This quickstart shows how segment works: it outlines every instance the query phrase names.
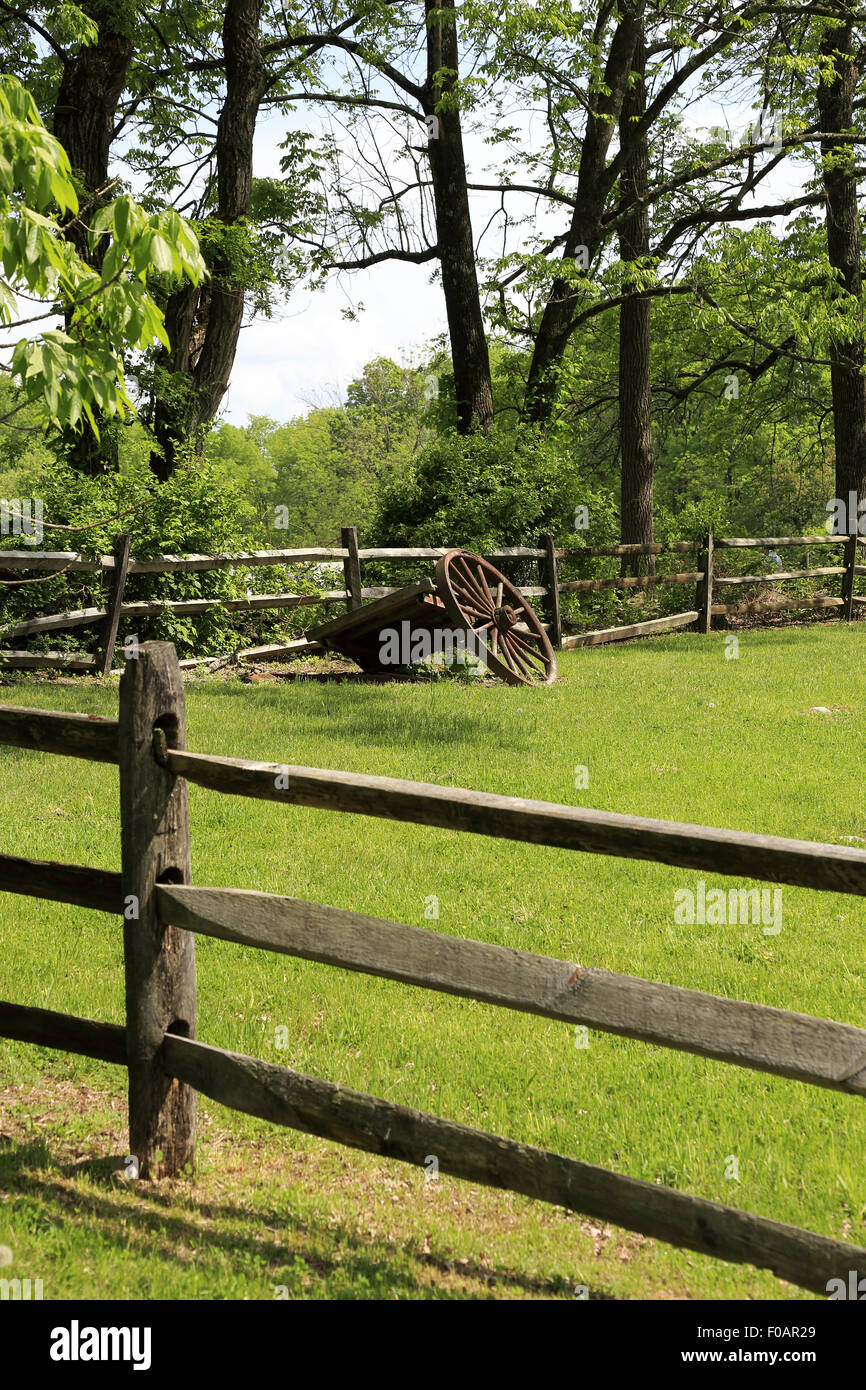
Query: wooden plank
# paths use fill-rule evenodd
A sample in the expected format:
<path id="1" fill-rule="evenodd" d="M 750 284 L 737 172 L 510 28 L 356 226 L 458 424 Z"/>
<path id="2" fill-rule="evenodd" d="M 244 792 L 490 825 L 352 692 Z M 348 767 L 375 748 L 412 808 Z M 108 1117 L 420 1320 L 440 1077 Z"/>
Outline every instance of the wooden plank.
<path id="1" fill-rule="evenodd" d="M 539 539 L 540 546 L 543 551 L 543 558 L 539 563 L 540 577 L 543 583 L 546 602 L 543 606 L 543 612 L 552 645 L 556 651 L 562 648 L 562 632 L 558 564 L 553 534 L 545 533 Z"/>
<path id="2" fill-rule="evenodd" d="M 344 590 L 334 590 L 316 594 L 299 594 L 255 595 L 245 599 L 150 600 L 126 603 L 121 606 L 121 617 L 153 616 L 165 612 L 191 616 L 218 609 L 230 612 L 285 608 L 343 602 L 346 596 Z"/>
<path id="3" fill-rule="evenodd" d="M 43 752 L 84 758 L 94 761 L 114 763 L 118 762 L 118 721 L 95 715 L 61 713 L 26 707 L 0 705 L 0 743 Z"/>
<path id="4" fill-rule="evenodd" d="M 237 654 L 237 660 L 242 661 L 279 661 L 297 656 L 321 654 L 325 649 L 321 644 L 302 638 L 283 644 L 272 644 L 240 650 Z"/>
<path id="5" fill-rule="evenodd" d="M 494 944 L 464 939 L 302 900 L 246 890 L 166 885 L 156 888 L 161 919 L 213 937 L 431 989 L 572 1024 L 578 1024 L 852 1094 L 866 1095 L 866 1029 L 815 1017 L 613 973 Z"/>
<path id="6" fill-rule="evenodd" d="M 861 577 L 866 576 L 866 566 L 860 565 L 855 565 L 854 572 L 856 576 Z M 857 538 L 858 541 L 861 538 Z"/>
<path id="7" fill-rule="evenodd" d="M 325 623 L 308 629 L 307 637 L 329 645 L 343 633 L 356 633 L 364 626 L 371 626 L 398 613 L 416 596 L 436 593 L 436 587 L 432 579 L 425 579 L 395 591 L 390 595 L 367 606 L 360 616 L 357 611 L 351 611 Z"/>
<path id="8" fill-rule="evenodd" d="M 131 538 L 129 534 L 117 537 L 113 550 L 115 564 L 112 576 L 107 618 L 101 648 L 101 652 L 97 664 L 103 678 L 107 678 L 112 668 L 115 648 L 130 558 Z"/>
<path id="9" fill-rule="evenodd" d="M 11 639 L 16 637 L 83 626 L 103 620 L 108 617 L 108 609 L 95 607 L 78 610 L 71 610 L 65 613 L 37 617 L 3 628 L 0 634 L 4 639 Z"/>
<path id="10" fill-rule="evenodd" d="M 556 553 L 558 558 L 575 559 L 586 557 L 620 556 L 627 555 L 658 555 L 664 553 L 695 553 L 701 548 L 698 542 L 680 541 L 664 546 L 658 543 L 647 545 L 636 543 L 626 543 L 611 545 L 577 548 L 559 548 Z"/>
<path id="11" fill-rule="evenodd" d="M 149 559 L 132 559 L 129 573 L 159 573 L 209 570 L 227 568 L 250 568 L 287 565 L 295 563 L 341 561 L 345 558 L 345 550 L 337 547 L 314 547 L 299 549 L 288 549 L 207 555 L 193 554 L 184 556 L 166 555 Z"/>
<path id="12" fill-rule="evenodd" d="M 485 552 L 484 557 L 492 562 L 504 561 L 522 558 L 538 560 L 543 559 L 545 553 L 542 548 L 521 547 L 505 547 Z"/>
<path id="13" fill-rule="evenodd" d="M 866 1272 L 866 1250 L 650 1182 L 617 1173 L 325 1082 L 266 1062 L 168 1035 L 161 1050 L 167 1072 L 219 1103 L 275 1123 L 371 1153 L 422 1167 L 431 1153 L 437 1157 L 440 1173 L 526 1195 L 676 1245 L 718 1258 L 770 1268 L 778 1277 L 825 1295 L 829 1279 Z"/>
<path id="14" fill-rule="evenodd" d="M 358 560 L 391 560 L 396 561 L 426 559 L 437 560 L 447 553 L 448 547 L 404 547 L 400 548 L 388 547 L 368 547 L 358 549 Z"/>
<path id="15" fill-rule="evenodd" d="M 610 642 L 638 637 L 651 636 L 689 626 L 696 622 L 699 615 L 697 610 L 690 610 L 683 613 L 614 628 L 574 635 L 563 639 L 563 648 L 568 649 L 605 644 Z"/>
<path id="16" fill-rule="evenodd" d="M 844 574 L 846 566 L 823 567 L 796 571 L 769 573 L 758 575 L 728 576 L 716 575 L 715 580 L 716 585 L 743 585 L 763 583 L 773 583 L 803 578 L 814 578 L 823 576 Z"/>
<path id="17" fill-rule="evenodd" d="M 784 546 L 835 545 L 844 543 L 848 538 L 844 535 L 834 535 L 825 534 L 818 535 L 791 537 L 737 538 L 725 537 L 716 537 L 715 542 L 716 548 L 764 548 Z"/>
<path id="18" fill-rule="evenodd" d="M 0 1037 L 74 1053 L 126 1066 L 126 1046 L 125 1029 L 121 1026 L 57 1012 L 0 1001 Z"/>
<path id="19" fill-rule="evenodd" d="M 403 561 L 424 559 L 437 560 L 443 557 L 452 547 L 385 547 L 359 548 L 358 555 L 360 560 L 378 560 Z M 484 552 L 484 557 L 491 561 L 521 558 L 540 560 L 544 558 L 545 552 L 542 548 L 512 547 Z"/>
<path id="20" fill-rule="evenodd" d="M 843 606 L 843 600 L 837 597 L 821 596 L 823 597 L 788 599 L 776 601 L 756 600 L 738 604 L 712 604 L 712 613 L 729 615 L 767 613 L 790 610 L 835 608 Z"/>
<path id="21" fill-rule="evenodd" d="M 692 583 L 703 579 L 703 571 L 690 571 L 668 575 L 632 576 L 593 580 L 588 579 L 569 581 L 560 585 L 560 593 L 595 591 L 609 589 L 632 588 L 642 589 L 654 587 L 658 585 L 672 585 Z"/>
<path id="22" fill-rule="evenodd" d="M 26 651 L 0 651 L 0 666 L 4 667 L 26 669 L 64 669 L 83 673 L 96 671 L 96 659 L 91 655 L 84 653 L 50 652 L 46 653 L 33 653 Z"/>
<path id="23" fill-rule="evenodd" d="M 347 553 L 346 547 L 310 547 L 306 548 L 214 554 L 165 555 L 151 558 L 131 558 L 129 573 L 138 574 L 289 565 L 295 563 L 345 561 Z M 79 552 L 44 552 L 0 550 L 0 569 L 46 571 L 97 571 L 114 569 L 114 558 L 110 554 L 95 557 Z M 437 560 L 447 553 L 448 547 L 374 547 L 358 549 L 358 560 L 391 560 L 396 562 L 423 559 Z M 567 549 L 557 548 L 557 558 L 572 558 L 630 553 L 650 553 L 645 547 L 602 546 Z M 493 562 L 516 559 L 544 560 L 544 549 L 529 547 L 504 547 L 484 553 L 485 557 Z M 651 553 L 685 553 L 698 550 L 697 543 L 677 542 L 666 547 L 656 546 Z M 759 545 L 782 544 L 783 540 L 771 538 L 765 541 L 736 542 Z M 835 543 L 837 537 L 815 537 L 809 543 Z"/>
<path id="24" fill-rule="evenodd" d="M 140 645 L 136 659 L 127 660 L 121 680 L 119 732 L 122 874 L 125 903 L 124 942 L 129 1089 L 130 1153 L 138 1158 L 141 1177 L 174 1177 L 194 1159 L 196 1099 L 189 1087 L 173 1085 L 161 1068 L 159 1054 L 163 1036 L 169 1029 L 195 1036 L 196 1021 L 195 938 L 172 925 L 165 926 L 158 916 L 155 888 L 157 881 L 189 882 L 191 877 L 187 791 L 186 784 L 157 762 L 153 754 L 154 730 L 169 731 L 173 743 L 182 748 L 185 743 L 185 716 L 182 679 L 172 644 L 148 641 Z"/>
<path id="25" fill-rule="evenodd" d="M 217 666 L 221 664 L 228 664 L 234 660 L 240 658 L 232 654 L 222 654 L 222 655 L 198 658 L 183 659 L 178 662 L 178 666 L 181 671 L 194 668 L 203 665 L 208 665 Z"/>
<path id="26" fill-rule="evenodd" d="M 79 552 L 41 552 L 4 550 L 0 549 L 0 570 L 29 570 L 51 572 L 61 571 L 92 572 L 113 568 L 114 561 L 112 556 L 91 557 Z"/>
<path id="27" fill-rule="evenodd" d="M 0 891 L 28 895 L 115 914 L 123 913 L 123 904 L 121 874 L 111 871 L 8 855 L 0 853 Z"/>
<path id="28" fill-rule="evenodd" d="M 341 530 L 341 542 L 347 553 L 344 562 L 344 578 L 346 593 L 347 610 L 350 612 L 362 607 L 362 582 L 358 548 L 358 537 L 357 528 L 353 526 L 343 526 Z"/>
<path id="29" fill-rule="evenodd" d="M 363 587 L 360 594 L 364 600 L 371 600 L 389 596 L 403 591 L 402 587 L 390 586 Z M 520 594 L 525 597 L 545 597 L 548 593 L 547 585 L 537 586 L 515 586 Z"/>
<path id="30" fill-rule="evenodd" d="M 691 869 L 866 896 L 866 850 L 627 815 L 405 780 L 273 763 L 267 764 L 173 750 L 157 739 L 154 755 L 177 775 L 220 792 L 492 836 L 577 851 L 648 860 Z"/>

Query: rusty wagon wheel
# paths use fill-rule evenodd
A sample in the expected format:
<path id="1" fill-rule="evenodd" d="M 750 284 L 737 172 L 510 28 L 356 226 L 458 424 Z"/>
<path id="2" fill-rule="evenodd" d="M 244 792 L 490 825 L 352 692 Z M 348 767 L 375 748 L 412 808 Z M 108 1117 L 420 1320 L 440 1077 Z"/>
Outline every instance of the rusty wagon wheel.
<path id="1" fill-rule="evenodd" d="M 505 576 L 485 559 L 460 549 L 451 549 L 436 563 L 435 571 L 438 592 L 452 620 L 475 633 L 479 641 L 480 653 L 489 668 L 510 684 L 551 684 L 557 677 L 557 664 L 553 649 L 545 631 L 531 606 Z"/>

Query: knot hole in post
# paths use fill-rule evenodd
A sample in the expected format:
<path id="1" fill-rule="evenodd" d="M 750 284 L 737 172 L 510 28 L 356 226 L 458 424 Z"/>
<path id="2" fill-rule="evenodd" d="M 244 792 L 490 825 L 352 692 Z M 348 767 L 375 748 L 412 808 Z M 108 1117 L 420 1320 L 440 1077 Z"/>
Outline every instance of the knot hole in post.
<path id="1" fill-rule="evenodd" d="M 156 719 L 153 724 L 152 745 L 154 758 L 161 766 L 166 766 L 168 749 L 177 746 L 179 731 L 179 725 L 177 716 L 171 712 Z"/>

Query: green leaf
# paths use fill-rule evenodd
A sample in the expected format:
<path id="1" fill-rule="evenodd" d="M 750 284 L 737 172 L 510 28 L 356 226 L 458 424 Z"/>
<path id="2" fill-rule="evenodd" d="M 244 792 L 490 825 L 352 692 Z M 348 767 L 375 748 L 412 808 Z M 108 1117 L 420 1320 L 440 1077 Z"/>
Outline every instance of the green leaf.
<path id="1" fill-rule="evenodd" d="M 151 259 L 154 266 L 158 271 L 171 274 L 179 272 L 180 268 L 180 262 L 177 253 L 161 234 L 157 232 L 153 235 L 151 247 Z"/>
<path id="2" fill-rule="evenodd" d="M 113 205 L 113 223 L 115 236 L 122 244 L 126 239 L 130 221 L 130 211 L 131 199 L 125 195 L 116 199 Z"/>

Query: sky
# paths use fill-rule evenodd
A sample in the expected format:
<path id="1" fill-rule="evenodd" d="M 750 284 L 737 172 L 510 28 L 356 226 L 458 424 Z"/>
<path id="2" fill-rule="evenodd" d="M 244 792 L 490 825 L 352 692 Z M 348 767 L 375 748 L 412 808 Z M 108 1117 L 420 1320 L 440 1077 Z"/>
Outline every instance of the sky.
<path id="1" fill-rule="evenodd" d="M 388 261 L 370 270 L 332 279 L 319 291 L 299 289 L 277 318 L 255 321 L 242 330 L 229 389 L 221 417 L 238 426 L 246 425 L 248 415 L 268 415 L 281 421 L 305 412 L 312 405 L 342 399 L 349 383 L 373 357 L 388 356 L 397 361 L 416 359 L 427 342 L 446 331 L 446 315 L 440 286 L 430 283 L 432 263 L 417 265 Z M 286 128 L 278 117 L 260 121 L 254 152 L 254 177 L 279 176 L 279 142 Z M 355 321 L 346 321 L 342 312 L 359 304 L 366 306 Z"/>
<path id="2" fill-rule="evenodd" d="M 299 291 L 277 319 L 256 321 L 243 329 L 222 416 L 236 426 L 246 425 L 248 415 L 268 415 L 280 420 L 304 413 L 309 407 L 343 398 L 349 382 L 376 356 L 387 356 L 399 361 L 417 358 L 425 343 L 446 329 L 445 311 L 440 288 L 429 284 L 430 267 L 388 263 L 352 276 L 351 295 L 335 281 L 317 292 Z M 357 321 L 345 321 L 340 312 L 358 299 L 367 307 Z"/>

